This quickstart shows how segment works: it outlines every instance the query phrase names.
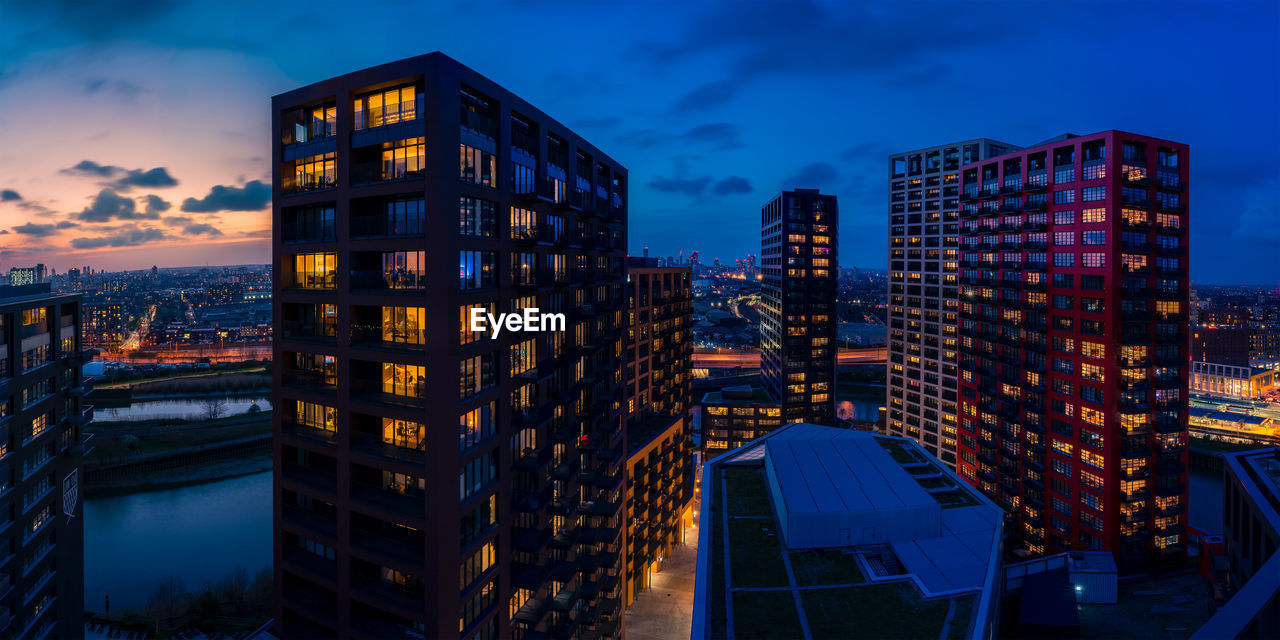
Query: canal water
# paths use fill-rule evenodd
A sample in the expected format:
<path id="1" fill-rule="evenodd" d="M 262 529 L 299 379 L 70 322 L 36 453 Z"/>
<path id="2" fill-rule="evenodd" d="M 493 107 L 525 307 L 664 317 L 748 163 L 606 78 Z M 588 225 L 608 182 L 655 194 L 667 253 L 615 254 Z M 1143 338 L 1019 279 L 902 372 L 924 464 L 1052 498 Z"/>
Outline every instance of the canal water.
<path id="1" fill-rule="evenodd" d="M 209 407 L 206 399 L 196 398 L 170 400 L 162 399 L 146 399 L 134 400 L 128 407 L 95 407 L 94 415 L 95 421 L 101 422 L 114 421 L 135 421 L 165 419 L 206 419 L 209 414 Z M 265 396 L 228 395 L 219 397 L 223 403 L 218 417 L 228 417 L 248 412 L 252 406 L 257 405 L 263 412 L 272 409 L 270 398 Z"/>
<path id="2" fill-rule="evenodd" d="M 272 543 L 271 530 L 271 473 L 260 473 L 174 489 L 87 500 L 84 507 L 85 529 L 85 608 L 101 613 L 105 596 L 110 595 L 113 615 L 128 609 L 146 607 L 148 595 L 174 574 L 189 591 L 217 582 L 238 567 L 244 567 L 252 578 L 258 571 L 271 566 Z"/>
<path id="3" fill-rule="evenodd" d="M 91 611 L 102 611 L 105 595 L 111 595 L 112 612 L 145 607 L 149 594 L 174 574 L 188 590 L 219 581 L 237 567 L 244 567 L 252 576 L 271 565 L 271 472 L 262 473 L 173 489 L 88 500 L 85 505 L 85 607 Z M 1194 469 L 1190 475 L 1190 525 L 1208 532 L 1220 532 L 1222 512 L 1222 473 Z"/>

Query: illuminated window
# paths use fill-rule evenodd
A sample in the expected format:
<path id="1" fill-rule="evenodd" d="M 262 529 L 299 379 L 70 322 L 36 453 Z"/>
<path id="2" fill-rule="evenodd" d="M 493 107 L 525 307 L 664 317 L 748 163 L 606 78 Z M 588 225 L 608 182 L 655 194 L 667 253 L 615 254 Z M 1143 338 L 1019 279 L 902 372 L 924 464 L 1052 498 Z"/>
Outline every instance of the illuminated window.
<path id="1" fill-rule="evenodd" d="M 425 390 L 425 367 L 423 366 L 389 363 L 382 363 L 382 375 L 381 388 L 384 393 L 402 396 L 418 398 L 422 397 Z"/>
<path id="2" fill-rule="evenodd" d="M 378 91 L 358 97 L 353 101 L 354 129 L 359 130 L 413 120 L 421 115 L 418 110 L 419 102 L 415 87 L 410 85 Z"/>
<path id="3" fill-rule="evenodd" d="M 384 417 L 382 421 L 382 442 L 397 447 L 421 451 L 425 450 L 425 427 L 420 423 L 410 421 L 393 419 Z"/>
<path id="4" fill-rule="evenodd" d="M 300 254 L 293 256 L 293 280 L 290 284 L 293 288 L 312 289 L 331 289 L 335 287 L 336 281 L 336 269 L 337 261 L 335 253 L 314 253 L 312 254 Z"/>

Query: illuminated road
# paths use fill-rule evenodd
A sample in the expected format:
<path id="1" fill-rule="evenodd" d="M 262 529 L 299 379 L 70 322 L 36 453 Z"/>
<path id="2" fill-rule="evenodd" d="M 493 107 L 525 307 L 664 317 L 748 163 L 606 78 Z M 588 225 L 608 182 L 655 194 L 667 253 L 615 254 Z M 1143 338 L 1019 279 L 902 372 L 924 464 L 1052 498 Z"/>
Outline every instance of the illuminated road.
<path id="1" fill-rule="evenodd" d="M 694 350 L 692 367 L 696 368 L 730 368 L 734 367 L 753 368 L 759 368 L 759 350 L 740 350 L 718 349 L 703 351 Z M 884 347 L 869 347 L 871 348 L 839 349 L 838 365 L 863 364 L 885 364 L 888 350 Z"/>

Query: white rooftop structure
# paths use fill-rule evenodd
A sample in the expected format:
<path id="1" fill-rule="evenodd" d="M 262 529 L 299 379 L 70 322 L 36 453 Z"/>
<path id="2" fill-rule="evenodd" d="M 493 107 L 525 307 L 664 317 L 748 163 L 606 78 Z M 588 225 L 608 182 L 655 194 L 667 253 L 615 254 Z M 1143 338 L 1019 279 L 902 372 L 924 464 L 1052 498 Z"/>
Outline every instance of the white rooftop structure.
<path id="1" fill-rule="evenodd" d="M 855 547 L 888 543 L 906 571 L 915 575 L 929 592 L 940 593 L 984 587 L 1000 537 L 1001 510 L 975 494 L 971 505 L 945 507 L 907 471 L 930 463 L 899 463 L 881 443 L 889 438 L 865 432 L 798 423 L 778 431 L 762 441 L 765 472 L 783 540 L 788 549 Z M 950 477 L 961 492 L 974 492 L 935 459 L 928 473 Z M 916 442 L 895 438 L 891 439 L 918 450 Z M 739 455 L 743 456 L 760 455 L 751 449 Z"/>

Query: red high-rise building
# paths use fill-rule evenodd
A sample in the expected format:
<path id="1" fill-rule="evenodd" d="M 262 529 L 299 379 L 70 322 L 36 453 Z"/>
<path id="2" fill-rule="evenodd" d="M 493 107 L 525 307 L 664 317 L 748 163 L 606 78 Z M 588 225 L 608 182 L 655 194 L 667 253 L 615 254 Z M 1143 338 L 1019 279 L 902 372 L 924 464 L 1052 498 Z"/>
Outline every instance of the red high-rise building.
<path id="1" fill-rule="evenodd" d="M 1188 315 L 1187 222 L 1188 146 L 1114 130 L 1083 136 L 1066 135 L 1022 150 L 968 164 L 961 169 L 960 415 L 958 472 L 1007 509 L 1011 539 L 1035 554 L 1082 548 L 1112 551 L 1123 564 L 1183 556 L 1186 547 L 1187 461 Z"/>

